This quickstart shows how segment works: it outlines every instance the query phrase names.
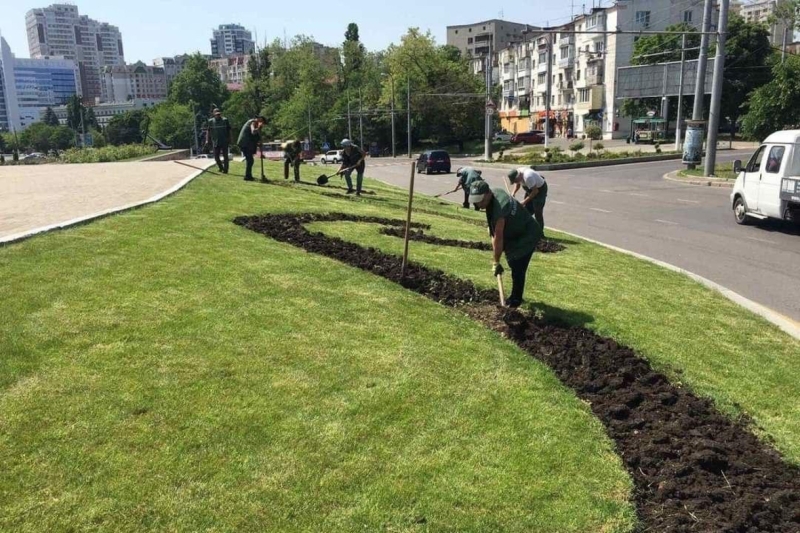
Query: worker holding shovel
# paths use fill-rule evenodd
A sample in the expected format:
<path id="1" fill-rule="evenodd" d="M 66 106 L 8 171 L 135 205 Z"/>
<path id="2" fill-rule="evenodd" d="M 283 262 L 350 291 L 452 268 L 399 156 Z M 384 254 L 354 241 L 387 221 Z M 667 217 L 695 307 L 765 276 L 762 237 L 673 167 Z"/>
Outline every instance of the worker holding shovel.
<path id="1" fill-rule="evenodd" d="M 516 195 L 520 188 L 525 189 L 525 197 L 521 203 L 535 218 L 543 233 L 544 227 L 543 209 L 545 205 L 548 191 L 548 187 L 544 178 L 535 169 L 524 167 L 519 169 L 511 170 L 508 174 L 508 178 L 511 184 L 515 186 L 512 192 L 512 197 Z"/>
<path id="2" fill-rule="evenodd" d="M 342 139 L 341 146 L 343 150 L 341 166 L 337 173 L 343 174 L 348 187 L 347 194 L 355 194 L 360 197 L 362 190 L 362 185 L 365 168 L 365 160 L 366 156 L 365 152 L 355 145 L 348 139 Z M 354 170 L 357 172 L 357 182 L 356 189 L 353 189 L 351 175 Z"/>
<path id="3" fill-rule="evenodd" d="M 294 182 L 300 182 L 300 166 L 302 159 L 302 150 L 300 141 L 295 140 L 293 141 L 288 141 L 284 146 L 284 151 L 283 155 L 284 161 L 284 176 L 285 180 L 288 180 L 290 167 L 292 167 L 294 171 Z"/>
<path id="4" fill-rule="evenodd" d="M 512 292 L 506 303 L 509 308 L 518 308 L 522 303 L 527 271 L 535 249 L 542 236 L 541 228 L 531 215 L 512 197 L 505 191 L 499 188 L 491 189 L 485 181 L 479 180 L 472 184 L 468 201 L 485 211 L 493 248 L 493 260 L 492 271 L 494 276 L 500 278 L 504 271 L 500 261 L 504 252 L 512 275 Z M 501 304 L 503 296 L 501 292 Z"/>
<path id="5" fill-rule="evenodd" d="M 469 208 L 469 195 L 470 189 L 473 183 L 482 179 L 481 171 L 470 167 L 462 167 L 457 170 L 456 175 L 458 178 L 458 183 L 453 192 L 463 189 L 464 193 L 464 202 L 462 204 L 464 208 Z M 478 210 L 477 206 L 475 209 Z"/>
<path id="6" fill-rule="evenodd" d="M 254 181 L 252 170 L 254 163 L 254 156 L 257 151 L 260 139 L 260 131 L 262 126 L 266 123 L 266 119 L 262 116 L 258 116 L 246 122 L 241 129 L 237 142 L 246 161 L 245 181 Z M 263 171 L 263 160 L 262 163 L 262 181 L 266 181 Z"/>

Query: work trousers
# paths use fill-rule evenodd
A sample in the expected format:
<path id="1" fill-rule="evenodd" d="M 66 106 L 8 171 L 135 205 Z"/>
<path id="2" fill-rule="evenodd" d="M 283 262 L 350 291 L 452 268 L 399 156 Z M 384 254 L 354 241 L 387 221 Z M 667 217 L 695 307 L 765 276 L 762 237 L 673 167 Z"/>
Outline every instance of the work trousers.
<path id="1" fill-rule="evenodd" d="M 511 270 L 512 284 L 512 289 L 511 294 L 507 301 L 508 307 L 518 307 L 522 304 L 527 272 L 531 260 L 534 252 L 532 252 L 524 256 L 513 260 L 507 260 Z"/>
<path id="2" fill-rule="evenodd" d="M 299 183 L 300 179 L 300 167 L 301 161 L 299 158 L 292 160 L 288 158 L 284 158 L 284 178 L 288 180 L 289 176 L 289 171 L 290 167 L 294 167 L 294 180 Z"/>
<path id="3" fill-rule="evenodd" d="M 218 167 L 221 172 L 227 173 L 229 168 L 229 164 L 228 145 L 215 145 L 213 149 L 214 157 L 216 163 Z"/>
<path id="4" fill-rule="evenodd" d="M 252 171 L 254 163 L 254 156 L 255 150 L 249 147 L 242 147 L 242 153 L 245 158 L 246 162 L 246 167 L 245 178 L 253 179 Z"/>
<path id="5" fill-rule="evenodd" d="M 530 213 L 539 224 L 543 232 L 545 225 L 544 226 L 543 210 L 545 206 L 548 190 L 548 186 L 546 182 L 539 190 L 538 195 L 525 205 L 526 210 Z M 530 197 L 530 192 L 525 195 Z"/>
<path id="6" fill-rule="evenodd" d="M 355 171 L 357 174 L 357 185 L 355 190 L 359 194 L 361 193 L 364 174 L 364 169 L 356 169 Z M 351 175 L 353 172 L 353 170 L 349 170 L 344 173 L 344 177 L 349 191 L 353 190 Z"/>

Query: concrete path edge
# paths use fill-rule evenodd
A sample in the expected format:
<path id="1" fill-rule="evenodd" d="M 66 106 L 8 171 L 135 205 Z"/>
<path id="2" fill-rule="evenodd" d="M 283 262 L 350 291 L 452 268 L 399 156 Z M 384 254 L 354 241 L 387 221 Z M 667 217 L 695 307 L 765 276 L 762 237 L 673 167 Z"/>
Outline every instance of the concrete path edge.
<path id="1" fill-rule="evenodd" d="M 699 275 L 663 261 L 641 254 L 568 232 L 552 227 L 554 231 L 598 245 L 651 263 L 674 272 L 682 274 L 712 290 L 716 291 L 733 302 L 763 318 L 794 338 L 800 340 L 800 324 L 792 319 L 753 301 L 719 284 Z"/>
<path id="2" fill-rule="evenodd" d="M 717 181 L 710 179 L 702 179 L 704 178 L 694 179 L 682 178 L 678 175 L 681 170 L 677 170 L 668 173 L 663 176 L 663 179 L 670 181 L 681 183 L 689 185 L 714 187 L 723 188 L 733 188 L 735 182 L 725 181 Z"/>
<path id="3" fill-rule="evenodd" d="M 165 191 L 143 201 L 132 203 L 98 212 L 88 215 L 75 218 L 67 221 L 40 227 L 34 229 L 0 238 L 0 247 L 2 247 L 22 241 L 37 235 L 86 223 L 115 214 L 124 212 L 155 203 L 177 192 L 183 188 L 189 183 L 202 174 L 215 164 L 213 161 L 208 161 L 205 167 L 193 167 L 198 169 L 191 174 L 172 187 Z"/>

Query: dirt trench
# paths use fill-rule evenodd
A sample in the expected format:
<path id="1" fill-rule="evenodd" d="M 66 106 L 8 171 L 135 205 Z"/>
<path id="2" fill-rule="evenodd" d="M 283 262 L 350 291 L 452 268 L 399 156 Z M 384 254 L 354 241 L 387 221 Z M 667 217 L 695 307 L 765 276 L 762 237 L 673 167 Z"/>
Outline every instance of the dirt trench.
<path id="1" fill-rule="evenodd" d="M 634 497 L 642 531 L 751 533 L 760 532 L 800 532 L 800 469 L 784 462 L 774 449 L 758 440 L 744 421 L 734 421 L 718 412 L 711 402 L 675 385 L 632 350 L 581 327 L 567 326 L 518 312 L 510 312 L 496 306 L 497 292 L 477 288 L 470 282 L 411 262 L 405 277 L 401 277 L 401 258 L 305 229 L 305 223 L 345 221 L 380 224 L 398 229 L 404 221 L 335 213 L 329 214 L 272 215 L 236 218 L 235 223 L 269 237 L 336 260 L 383 277 L 445 305 L 455 307 L 518 344 L 526 352 L 550 366 L 557 376 L 588 404 L 605 427 L 635 484 Z"/>

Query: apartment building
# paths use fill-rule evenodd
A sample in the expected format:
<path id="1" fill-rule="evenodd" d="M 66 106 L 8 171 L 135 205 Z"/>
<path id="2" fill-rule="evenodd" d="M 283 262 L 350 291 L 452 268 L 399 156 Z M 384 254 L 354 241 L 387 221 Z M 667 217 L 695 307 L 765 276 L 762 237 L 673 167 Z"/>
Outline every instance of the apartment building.
<path id="1" fill-rule="evenodd" d="M 164 70 L 167 85 L 168 89 L 172 81 L 179 73 L 183 71 L 187 58 L 188 60 L 189 55 L 184 54 L 172 57 L 161 57 L 153 60 L 153 66 Z"/>
<path id="2" fill-rule="evenodd" d="M 216 59 L 211 59 L 208 63 L 210 69 L 218 74 L 222 82 L 230 86 L 241 88 L 244 84 L 248 74 L 249 55 L 239 55 Z"/>
<path id="3" fill-rule="evenodd" d="M 543 129 L 547 118 L 547 66 L 550 61 L 550 133 L 555 136 L 564 135 L 572 129 L 573 134 L 580 135 L 591 125 L 600 126 L 606 139 L 627 137 L 630 133 L 630 119 L 619 116 L 615 74 L 618 68 L 631 65 L 634 42 L 640 36 L 603 33 L 616 30 L 663 30 L 668 26 L 683 22 L 699 27 L 702 22 L 703 0 L 618 0 L 614 6 L 594 9 L 573 18 L 572 22 L 546 32 L 528 33 L 522 44 L 505 47 L 497 53 L 497 61 L 501 68 L 503 99 L 499 107 L 502 128 L 512 132 L 528 129 Z M 527 74 L 529 65 L 531 74 L 528 82 Z"/>
<path id="4" fill-rule="evenodd" d="M 773 23 L 772 18 L 778 5 L 782 4 L 786 0 L 758 0 L 740 5 L 738 9 L 739 14 L 748 22 L 759 23 L 766 25 L 770 32 L 770 42 L 775 46 L 782 46 L 783 42 L 784 32 L 787 28 L 786 24 L 777 21 Z M 793 36 L 790 32 L 787 36 L 788 43 L 793 41 Z"/>
<path id="5" fill-rule="evenodd" d="M 508 45 L 523 40 L 523 32 L 529 32 L 535 28 L 528 25 L 495 19 L 472 24 L 452 26 L 447 26 L 447 44 L 458 48 L 465 57 L 483 57 L 489 54 L 490 50 L 494 53 L 503 49 Z"/>
<path id="6" fill-rule="evenodd" d="M 147 66 L 142 61 L 131 65 L 113 66 L 103 67 L 101 81 L 101 102 L 124 102 L 130 100 L 147 100 L 162 101 L 167 98 L 167 80 L 164 69 L 159 67 Z"/>
<path id="7" fill-rule="evenodd" d="M 255 43 L 252 38 L 252 34 L 242 26 L 237 24 L 223 24 L 213 31 L 213 35 L 210 41 L 211 45 L 211 55 L 216 58 L 222 58 L 230 56 L 249 54 L 254 50 Z"/>
<path id="8" fill-rule="evenodd" d="M 117 27 L 104 22 L 100 22 L 79 13 L 77 6 L 69 4 L 54 4 L 48 7 L 33 9 L 26 13 L 26 27 L 31 58 L 58 57 L 73 61 L 77 64 L 79 77 L 79 92 L 87 103 L 92 104 L 101 97 L 100 69 L 105 66 L 124 65 L 124 52 L 121 33 Z"/>

